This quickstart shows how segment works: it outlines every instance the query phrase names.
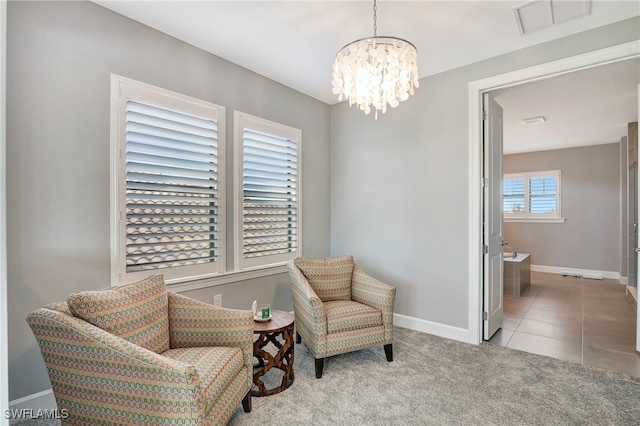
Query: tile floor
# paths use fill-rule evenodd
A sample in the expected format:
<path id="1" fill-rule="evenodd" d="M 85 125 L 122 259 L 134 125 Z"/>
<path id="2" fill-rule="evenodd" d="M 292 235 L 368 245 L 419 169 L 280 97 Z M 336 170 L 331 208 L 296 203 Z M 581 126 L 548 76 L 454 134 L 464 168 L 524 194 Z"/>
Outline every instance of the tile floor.
<path id="1" fill-rule="evenodd" d="M 488 342 L 515 349 L 615 371 L 634 376 L 640 377 L 640 354 L 635 350 L 636 338 L 636 313 L 625 292 L 625 286 L 619 284 L 617 280 L 593 280 L 536 272 L 531 272 L 531 286 L 519 297 L 504 295 L 504 326 Z"/>

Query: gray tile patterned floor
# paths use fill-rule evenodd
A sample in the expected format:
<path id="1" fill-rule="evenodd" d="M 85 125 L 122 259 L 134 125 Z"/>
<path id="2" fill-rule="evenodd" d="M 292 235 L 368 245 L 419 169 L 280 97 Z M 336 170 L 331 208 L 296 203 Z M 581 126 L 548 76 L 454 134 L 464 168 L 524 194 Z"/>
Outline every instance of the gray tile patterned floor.
<path id="1" fill-rule="evenodd" d="M 640 377 L 640 354 L 635 350 L 636 338 L 636 313 L 626 294 L 626 288 L 615 280 L 595 280 L 563 276 L 555 274 L 531 272 L 531 286 L 519 297 L 504 295 L 504 326 L 489 342 L 510 348 L 548 356 Z"/>

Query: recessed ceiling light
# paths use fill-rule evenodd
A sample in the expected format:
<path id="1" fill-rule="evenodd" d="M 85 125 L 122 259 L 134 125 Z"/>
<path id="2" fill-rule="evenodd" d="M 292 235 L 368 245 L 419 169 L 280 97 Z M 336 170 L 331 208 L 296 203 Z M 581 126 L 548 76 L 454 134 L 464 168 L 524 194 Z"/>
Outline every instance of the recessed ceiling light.
<path id="1" fill-rule="evenodd" d="M 542 116 L 537 116 L 539 117 L 534 117 L 523 119 L 522 118 L 522 122 L 525 126 L 526 125 L 540 124 L 545 122 L 545 118 Z"/>

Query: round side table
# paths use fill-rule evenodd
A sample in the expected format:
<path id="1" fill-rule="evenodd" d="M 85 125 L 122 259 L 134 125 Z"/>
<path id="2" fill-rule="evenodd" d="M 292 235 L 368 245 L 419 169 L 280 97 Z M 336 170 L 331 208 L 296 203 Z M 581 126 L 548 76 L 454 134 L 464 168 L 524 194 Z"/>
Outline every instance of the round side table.
<path id="1" fill-rule="evenodd" d="M 272 318 L 264 322 L 254 321 L 254 334 L 259 335 L 253 346 L 253 354 L 257 361 L 254 365 L 253 382 L 258 389 L 251 389 L 251 395 L 258 397 L 272 395 L 284 391 L 294 382 L 294 373 L 293 369 L 294 357 L 294 315 L 285 311 L 271 310 Z M 273 368 L 279 369 L 284 373 L 280 386 L 268 389 L 260 378 Z M 278 350 L 274 355 L 266 350 L 270 342 Z"/>

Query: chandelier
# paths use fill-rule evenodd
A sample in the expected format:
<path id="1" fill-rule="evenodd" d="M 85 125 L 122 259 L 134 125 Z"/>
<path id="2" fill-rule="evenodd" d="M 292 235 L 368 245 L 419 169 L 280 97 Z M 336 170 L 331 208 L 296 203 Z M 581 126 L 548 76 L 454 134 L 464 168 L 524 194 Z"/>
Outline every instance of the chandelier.
<path id="1" fill-rule="evenodd" d="M 388 106 L 394 108 L 414 94 L 414 89 L 419 87 L 417 65 L 417 51 L 414 45 L 406 40 L 397 37 L 377 36 L 377 4 L 374 0 L 373 9 L 373 37 L 360 39 L 347 44 L 337 53 L 333 66 L 332 92 L 338 96 L 339 101 L 348 100 L 350 107 L 354 104 L 367 115 L 375 108 L 375 120 L 379 111 L 386 112 Z"/>

